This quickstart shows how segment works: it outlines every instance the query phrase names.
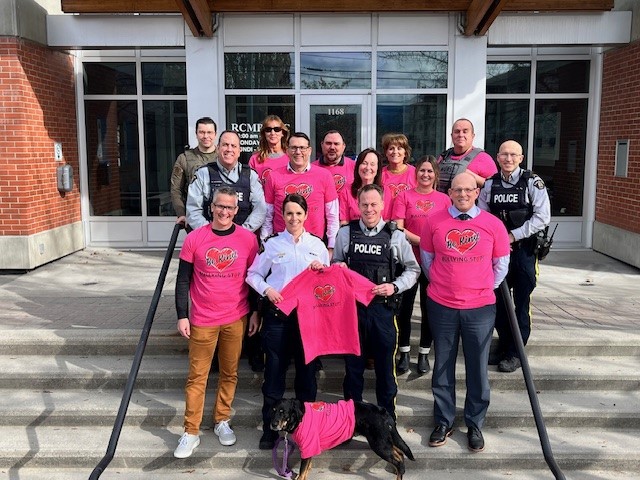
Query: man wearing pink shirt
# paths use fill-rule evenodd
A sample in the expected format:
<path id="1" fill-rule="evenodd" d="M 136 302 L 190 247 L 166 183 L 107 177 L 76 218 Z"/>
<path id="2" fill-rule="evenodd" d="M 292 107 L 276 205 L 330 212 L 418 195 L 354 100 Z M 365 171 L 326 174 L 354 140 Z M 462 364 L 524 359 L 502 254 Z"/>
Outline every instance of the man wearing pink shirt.
<path id="1" fill-rule="evenodd" d="M 465 118 L 460 118 L 454 122 L 452 129 L 451 136 L 453 146 L 441 154 L 438 159 L 440 174 L 438 190 L 447 194 L 453 179 L 456 175 L 465 171 L 470 173 L 476 181 L 476 186 L 481 188 L 486 180 L 498 172 L 497 167 L 492 157 L 480 148 L 473 147 L 473 141 L 475 137 L 474 128 L 472 122 Z"/>
<path id="2" fill-rule="evenodd" d="M 487 212 L 481 210 L 474 204 L 480 193 L 473 174 L 465 172 L 454 177 L 449 193 L 454 205 L 427 218 L 421 237 L 420 245 L 422 266 L 429 283 L 427 290 L 427 312 L 434 341 L 435 359 L 432 381 L 435 426 L 428 443 L 433 447 L 444 445 L 452 432 L 456 411 L 455 380 L 455 368 L 459 342 L 461 337 L 465 361 L 466 393 L 464 417 L 467 428 L 468 447 L 473 453 L 484 450 L 484 441 L 481 431 L 489 404 L 490 392 L 487 366 L 496 310 L 494 289 L 500 285 L 508 271 L 510 249 L 508 233 L 501 221 Z"/>
<path id="3" fill-rule="evenodd" d="M 305 198 L 308 205 L 308 217 L 305 223 L 305 229 L 320 238 L 326 239 L 327 247 L 332 251 L 339 226 L 339 205 L 333 177 L 326 169 L 310 163 L 311 148 L 308 136 L 300 131 L 291 135 L 288 148 L 289 162 L 287 166 L 272 171 L 265 183 L 264 187 L 267 210 L 266 218 L 261 230 L 260 236 L 263 240 L 272 234 L 284 231 L 285 225 L 282 213 L 282 205 L 286 195 L 294 193 L 300 194 Z"/>
<path id="4" fill-rule="evenodd" d="M 236 442 L 235 434 L 229 425 L 231 410 L 237 383 L 237 372 L 247 317 L 250 311 L 249 298 L 249 288 L 245 281 L 247 271 L 257 254 L 258 248 L 256 236 L 250 231 L 233 223 L 233 219 L 238 210 L 238 195 L 232 186 L 221 186 L 214 192 L 211 206 L 212 222 L 193 231 L 187 235 L 180 253 L 180 261 L 176 283 L 176 308 L 178 316 L 177 328 L 180 334 L 189 340 L 189 372 L 185 388 L 185 399 L 184 432 L 174 453 L 175 458 L 188 458 L 200 443 L 199 432 L 203 414 L 206 387 L 214 351 L 218 348 L 219 372 L 218 387 L 213 415 L 215 424 L 214 432 L 223 446 L 230 446 Z M 189 313 L 189 298 L 192 302 Z"/>
<path id="5" fill-rule="evenodd" d="M 313 163 L 328 170 L 333 176 L 337 193 L 339 197 L 342 190 L 348 190 L 354 179 L 354 166 L 355 162 L 350 158 L 344 156 L 346 145 L 340 132 L 336 130 L 330 130 L 325 135 L 321 145 L 322 151 L 322 155 Z"/>

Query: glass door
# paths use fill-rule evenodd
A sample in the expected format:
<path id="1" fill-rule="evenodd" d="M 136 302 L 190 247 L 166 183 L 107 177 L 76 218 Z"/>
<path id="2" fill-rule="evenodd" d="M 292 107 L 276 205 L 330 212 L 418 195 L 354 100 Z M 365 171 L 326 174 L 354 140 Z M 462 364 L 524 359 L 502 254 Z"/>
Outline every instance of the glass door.
<path id="1" fill-rule="evenodd" d="M 371 131 L 369 119 L 370 103 L 370 96 L 366 95 L 301 95 L 301 114 L 300 123 L 301 131 L 309 134 L 313 146 L 312 159 L 318 158 L 321 154 L 321 143 L 326 133 L 331 130 L 336 130 L 341 133 L 346 144 L 345 155 L 355 159 L 359 152 L 365 148 L 374 145 L 371 135 Z"/>

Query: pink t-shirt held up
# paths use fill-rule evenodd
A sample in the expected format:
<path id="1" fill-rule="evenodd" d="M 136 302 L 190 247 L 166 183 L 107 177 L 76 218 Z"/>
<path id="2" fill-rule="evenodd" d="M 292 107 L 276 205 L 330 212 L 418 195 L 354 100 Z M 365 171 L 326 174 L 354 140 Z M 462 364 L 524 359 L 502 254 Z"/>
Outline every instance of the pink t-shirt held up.
<path id="1" fill-rule="evenodd" d="M 307 364 L 320 355 L 337 354 L 349 354 L 360 355 L 360 347 L 356 301 L 368 306 L 375 296 L 372 291 L 375 284 L 359 274 L 337 264 L 322 270 L 305 270 L 294 278 L 281 292 L 284 299 L 275 306 L 288 315 L 296 307 L 305 360 Z"/>

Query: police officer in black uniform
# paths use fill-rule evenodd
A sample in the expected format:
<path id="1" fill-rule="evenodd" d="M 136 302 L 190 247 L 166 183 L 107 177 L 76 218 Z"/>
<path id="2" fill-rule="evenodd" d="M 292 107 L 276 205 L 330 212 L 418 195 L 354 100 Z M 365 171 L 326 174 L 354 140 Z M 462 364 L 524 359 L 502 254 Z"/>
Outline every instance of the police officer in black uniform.
<path id="1" fill-rule="evenodd" d="M 525 346 L 531 333 L 530 302 L 537 278 L 537 260 L 535 252 L 536 234 L 544 230 L 550 223 L 550 201 L 543 179 L 530 171 L 519 167 L 524 158 L 521 145 L 510 139 L 501 145 L 497 157 L 500 168 L 500 172 L 487 180 L 478 198 L 478 206 L 499 217 L 504 223 L 508 231 L 512 249 L 511 254 L 507 282 L 512 292 L 518 324 Z M 489 364 L 498 364 L 498 370 L 504 372 L 512 372 L 518 369 L 521 364 L 511 332 L 505 302 L 498 293 L 496 320 L 495 326 L 499 336 L 499 350 L 490 357 Z"/>
<path id="2" fill-rule="evenodd" d="M 194 179 L 189 186 L 186 207 L 186 222 L 191 228 L 195 229 L 209 223 L 211 193 L 220 186 L 227 185 L 233 186 L 239 196 L 238 213 L 234 218 L 234 222 L 254 232 L 258 230 L 264 222 L 266 215 L 266 206 L 263 189 L 256 172 L 239 162 L 240 150 L 240 139 L 236 132 L 227 130 L 222 132 L 220 136 L 217 149 L 218 155 L 216 161 L 201 167 L 196 171 Z"/>
<path id="3" fill-rule="evenodd" d="M 399 305 L 399 294 L 410 288 L 415 284 L 420 273 L 420 267 L 403 232 L 394 228 L 383 220 L 381 215 L 384 207 L 382 188 L 374 184 L 363 186 L 357 194 L 361 215 L 360 219 L 340 228 L 337 235 L 332 263 L 341 263 L 364 276 L 376 284 L 372 291 L 377 295 L 367 308 L 359 303 L 357 308 L 361 351 L 361 356 L 349 355 L 345 356 L 345 376 L 343 386 L 345 399 L 362 400 L 364 383 L 363 376 L 368 355 L 374 359 L 376 379 L 376 394 L 377 404 L 386 410 L 395 418 L 395 400 L 397 392 L 395 369 L 395 356 L 397 345 L 397 329 L 395 321 L 396 310 Z"/>

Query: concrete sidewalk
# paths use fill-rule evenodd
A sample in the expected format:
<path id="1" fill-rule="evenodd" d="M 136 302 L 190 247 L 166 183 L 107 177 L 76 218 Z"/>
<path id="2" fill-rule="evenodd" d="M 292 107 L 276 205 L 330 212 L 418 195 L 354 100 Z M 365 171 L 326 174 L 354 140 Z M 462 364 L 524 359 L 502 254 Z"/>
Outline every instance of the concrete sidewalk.
<path id="1" fill-rule="evenodd" d="M 0 274 L 0 329 L 7 330 L 31 329 L 127 329 L 140 330 L 145 320 L 163 261 L 164 252 L 139 251 L 121 251 L 113 249 L 85 249 L 30 272 L 21 274 Z M 538 287 L 535 291 L 533 305 L 534 328 L 538 330 L 564 331 L 568 336 L 575 329 L 637 330 L 640 326 L 640 270 L 590 250 L 572 251 L 554 251 L 541 263 Z M 175 326 L 174 288 L 178 261 L 176 252 L 171 263 L 156 314 L 153 330 L 173 330 Z"/>

